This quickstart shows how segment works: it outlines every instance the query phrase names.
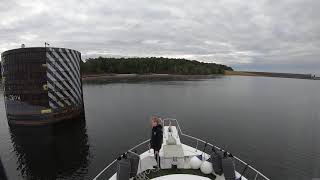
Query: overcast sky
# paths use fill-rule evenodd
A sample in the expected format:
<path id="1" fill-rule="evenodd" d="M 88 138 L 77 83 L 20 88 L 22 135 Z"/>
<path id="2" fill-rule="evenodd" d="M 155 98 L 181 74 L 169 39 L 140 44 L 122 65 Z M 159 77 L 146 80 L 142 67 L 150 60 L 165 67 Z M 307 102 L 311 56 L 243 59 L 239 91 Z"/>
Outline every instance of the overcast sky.
<path id="1" fill-rule="evenodd" d="M 238 70 L 274 71 L 285 72 L 320 72 L 320 0 L 256 0 L 252 1 L 236 0 L 97 0 L 0 0 L 0 52 L 10 49 L 20 47 L 20 44 L 25 43 L 27 47 L 34 46 L 44 46 L 45 41 L 49 42 L 51 46 L 72 48 L 80 51 L 83 58 L 102 56 L 160 56 L 192 59 L 207 62 L 215 62 L 229 65 Z"/>

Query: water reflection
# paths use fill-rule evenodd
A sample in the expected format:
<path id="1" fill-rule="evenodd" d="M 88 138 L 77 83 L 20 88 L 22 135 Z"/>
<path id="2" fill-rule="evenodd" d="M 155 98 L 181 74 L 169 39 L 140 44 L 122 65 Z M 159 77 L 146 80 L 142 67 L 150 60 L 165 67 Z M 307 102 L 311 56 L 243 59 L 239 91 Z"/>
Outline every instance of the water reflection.
<path id="1" fill-rule="evenodd" d="M 25 179 L 84 179 L 88 169 L 89 161 L 90 149 L 85 121 L 84 119 L 71 121 L 44 127 L 10 127 L 11 138 L 15 152 L 17 156 L 17 170 L 20 171 L 21 176 Z"/>

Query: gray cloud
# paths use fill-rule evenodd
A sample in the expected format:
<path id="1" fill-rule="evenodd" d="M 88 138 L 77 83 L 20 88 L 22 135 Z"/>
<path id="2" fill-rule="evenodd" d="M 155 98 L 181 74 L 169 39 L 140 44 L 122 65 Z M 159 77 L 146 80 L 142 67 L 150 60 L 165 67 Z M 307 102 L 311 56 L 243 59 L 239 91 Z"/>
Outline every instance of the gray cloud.
<path id="1" fill-rule="evenodd" d="M 72 48 L 81 51 L 84 58 L 99 56 L 154 56 L 181 57 L 208 62 L 217 62 L 233 66 L 235 69 L 295 72 L 320 72 L 320 24 L 319 17 L 320 1 L 308 0 L 286 0 L 272 1 L 260 0 L 247 2 L 242 0 L 190 0 L 186 1 L 178 0 L 153 1 L 147 0 L 95 0 L 91 1 L 71 0 L 58 1 L 40 0 L 0 0 L 0 51 L 16 48 L 23 42 L 28 46 L 43 46 L 45 40 L 54 46 Z"/>

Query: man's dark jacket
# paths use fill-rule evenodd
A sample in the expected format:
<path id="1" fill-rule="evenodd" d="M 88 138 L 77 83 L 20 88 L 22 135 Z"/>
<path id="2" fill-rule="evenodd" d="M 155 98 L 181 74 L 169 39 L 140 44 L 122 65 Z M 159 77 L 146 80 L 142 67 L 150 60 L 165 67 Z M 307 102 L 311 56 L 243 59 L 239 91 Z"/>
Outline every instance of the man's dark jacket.
<path id="1" fill-rule="evenodd" d="M 163 129 L 162 125 L 158 125 L 152 128 L 152 133 L 150 142 L 151 148 L 155 150 L 155 151 L 159 151 L 161 148 L 163 140 Z"/>

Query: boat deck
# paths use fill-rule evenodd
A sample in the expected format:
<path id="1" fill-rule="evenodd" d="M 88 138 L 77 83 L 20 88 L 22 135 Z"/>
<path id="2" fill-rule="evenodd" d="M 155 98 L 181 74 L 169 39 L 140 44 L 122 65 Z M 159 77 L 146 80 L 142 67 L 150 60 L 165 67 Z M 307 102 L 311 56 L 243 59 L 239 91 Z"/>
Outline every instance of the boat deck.
<path id="1" fill-rule="evenodd" d="M 157 171 L 153 168 L 157 163 L 155 159 L 153 150 L 151 149 L 141 154 L 140 155 L 140 161 L 138 170 L 138 174 L 146 175 L 144 179 L 168 180 L 173 179 L 180 179 L 178 178 L 187 179 L 212 179 L 223 180 L 225 179 L 223 173 L 221 176 L 214 173 L 214 171 L 208 175 L 203 174 L 199 169 L 192 169 L 190 163 L 190 159 L 195 156 L 202 155 L 203 157 L 203 161 L 209 160 L 210 155 L 190 146 L 181 143 L 177 129 L 175 126 L 171 126 L 171 132 L 172 136 L 176 139 L 176 145 L 168 145 L 167 141 L 169 137 L 168 130 L 169 126 L 164 126 L 163 141 L 162 147 L 159 153 L 160 157 L 160 163 L 161 169 Z M 118 179 L 117 178 L 117 174 L 115 174 L 109 179 L 114 180 Z M 235 171 L 236 177 L 237 178 L 241 177 L 239 173 Z M 173 164 L 177 165 L 177 169 L 172 169 Z M 246 178 L 242 177 L 242 180 L 246 180 Z"/>
<path id="2" fill-rule="evenodd" d="M 172 175 L 168 175 L 160 177 L 155 178 L 152 180 L 179 180 L 177 179 L 186 180 L 195 180 L 193 179 L 202 180 L 209 180 L 209 178 L 205 177 L 201 177 L 193 175 L 185 174 L 174 174 Z"/>
<path id="3" fill-rule="evenodd" d="M 160 169 L 162 170 L 152 172 L 152 171 L 146 176 L 150 179 L 162 180 L 179 179 L 191 179 L 189 180 L 196 179 L 216 179 L 216 176 L 213 174 L 206 175 L 202 173 L 199 169 L 195 170 L 196 169 Z"/>

